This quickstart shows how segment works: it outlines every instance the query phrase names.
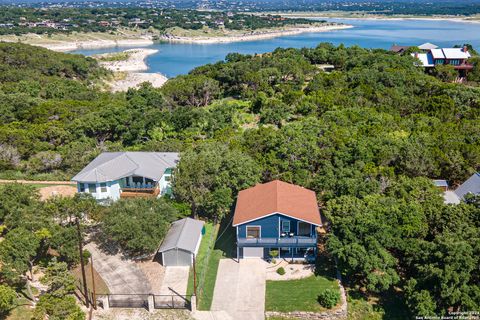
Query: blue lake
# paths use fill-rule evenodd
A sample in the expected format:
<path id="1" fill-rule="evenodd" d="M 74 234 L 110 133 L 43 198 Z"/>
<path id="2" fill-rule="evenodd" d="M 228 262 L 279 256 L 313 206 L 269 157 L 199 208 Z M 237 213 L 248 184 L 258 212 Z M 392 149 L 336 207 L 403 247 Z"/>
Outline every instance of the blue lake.
<path id="1" fill-rule="evenodd" d="M 355 26 L 354 28 L 320 33 L 307 33 L 264 40 L 218 44 L 185 44 L 157 43 L 148 47 L 159 50 L 158 53 L 148 57 L 149 72 L 159 72 L 169 77 L 187 73 L 192 69 L 198 66 L 222 60 L 228 53 L 235 52 L 246 54 L 262 53 L 272 51 L 278 47 L 289 48 L 315 47 L 319 42 L 329 42 L 337 45 L 342 43 L 348 46 L 356 45 L 368 48 L 381 48 L 388 49 L 392 44 L 405 45 L 418 45 L 426 42 L 430 42 L 440 46 L 452 46 L 457 44 L 470 43 L 476 48 L 480 48 L 480 23 L 475 23 L 433 20 L 373 20 L 351 19 L 327 19 L 328 21 L 341 22 Z M 118 47 L 93 50 L 80 50 L 74 52 L 88 55 L 126 50 L 125 47 Z"/>

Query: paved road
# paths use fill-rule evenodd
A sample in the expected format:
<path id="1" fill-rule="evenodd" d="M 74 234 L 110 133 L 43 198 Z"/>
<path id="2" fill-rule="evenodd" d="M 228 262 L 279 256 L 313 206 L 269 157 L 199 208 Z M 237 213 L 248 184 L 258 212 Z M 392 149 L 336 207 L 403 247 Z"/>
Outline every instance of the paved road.
<path id="1" fill-rule="evenodd" d="M 110 293 L 125 294 L 133 294 L 131 293 L 146 294 L 151 293 L 151 287 L 149 282 L 145 275 L 137 265 L 132 261 L 128 260 L 124 260 L 120 254 L 113 255 L 105 253 L 98 248 L 93 241 L 84 247 L 93 255 L 95 269 L 101 276 L 109 288 Z"/>
<path id="2" fill-rule="evenodd" d="M 221 259 L 219 265 L 211 310 L 214 311 L 225 311 L 230 315 L 233 320 L 264 320 L 265 306 L 266 265 L 264 261 L 260 259 L 242 259 L 239 264 L 236 261 L 228 259 Z"/>

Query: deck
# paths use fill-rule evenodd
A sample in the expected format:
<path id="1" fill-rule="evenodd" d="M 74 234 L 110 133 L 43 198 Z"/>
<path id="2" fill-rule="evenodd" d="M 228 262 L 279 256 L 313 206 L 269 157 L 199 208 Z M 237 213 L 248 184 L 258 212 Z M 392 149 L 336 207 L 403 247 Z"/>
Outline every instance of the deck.
<path id="1" fill-rule="evenodd" d="M 121 198 L 143 198 L 156 197 L 160 194 L 160 190 L 157 186 L 157 188 L 122 188 L 122 191 L 120 195 Z"/>
<path id="2" fill-rule="evenodd" d="M 317 241 L 316 237 L 307 237 L 293 236 L 295 237 L 275 238 L 268 238 L 250 239 L 242 238 L 238 239 L 238 247 L 264 247 L 268 248 L 287 247 L 312 247 L 316 245 Z"/>

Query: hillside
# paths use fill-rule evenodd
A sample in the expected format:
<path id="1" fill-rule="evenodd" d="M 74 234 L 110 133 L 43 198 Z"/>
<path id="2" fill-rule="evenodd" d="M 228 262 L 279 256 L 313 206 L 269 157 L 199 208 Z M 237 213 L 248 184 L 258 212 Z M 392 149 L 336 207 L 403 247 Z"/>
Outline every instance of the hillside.
<path id="1" fill-rule="evenodd" d="M 412 57 L 395 55 L 385 51 L 321 44 L 313 49 L 278 49 L 271 53 L 256 56 L 229 54 L 224 61 L 196 68 L 189 74 L 171 79 L 159 90 L 147 85 L 123 94 L 104 93 L 89 84 L 104 73 L 92 59 L 56 53 L 23 45 L 0 46 L 0 149 L 1 177 L 69 178 L 102 150 L 155 150 L 183 152 L 174 186 L 176 201 L 188 204 L 197 215 L 210 219 L 227 215 L 239 189 L 245 182 L 282 180 L 308 187 L 316 192 L 332 230 L 326 245 L 331 254 L 337 257 L 351 289 L 372 297 L 392 294 L 392 288 L 412 315 L 440 314 L 450 310 L 476 310 L 480 307 L 478 269 L 480 253 L 478 244 L 480 229 L 478 201 L 453 207 L 444 205 L 442 197 L 429 178 L 444 178 L 455 184 L 464 180 L 480 167 L 480 88 L 461 84 L 446 83 L 414 66 Z M 331 74 L 321 70 L 322 64 L 333 64 L 335 69 Z"/>

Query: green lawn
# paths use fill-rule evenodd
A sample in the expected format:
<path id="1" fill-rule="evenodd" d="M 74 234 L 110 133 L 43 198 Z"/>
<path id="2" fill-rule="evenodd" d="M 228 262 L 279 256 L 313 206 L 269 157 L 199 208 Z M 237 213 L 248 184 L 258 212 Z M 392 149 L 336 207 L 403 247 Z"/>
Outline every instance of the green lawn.
<path id="1" fill-rule="evenodd" d="M 313 275 L 307 278 L 296 280 L 274 281 L 268 280 L 266 284 L 266 305 L 265 307 L 267 311 L 292 312 L 293 311 L 310 311 L 314 312 L 326 310 L 317 302 L 317 298 L 320 292 L 326 289 L 330 289 L 339 290 L 336 280 L 322 276 Z"/>
<path id="2" fill-rule="evenodd" d="M 233 246 L 235 238 L 234 230 L 227 221 L 223 224 L 215 226 L 210 223 L 205 223 L 205 231 L 196 259 L 197 289 L 197 309 L 202 310 L 210 310 L 219 262 L 221 258 L 232 257 Z M 190 272 L 187 294 L 193 294 L 193 267 Z"/>

